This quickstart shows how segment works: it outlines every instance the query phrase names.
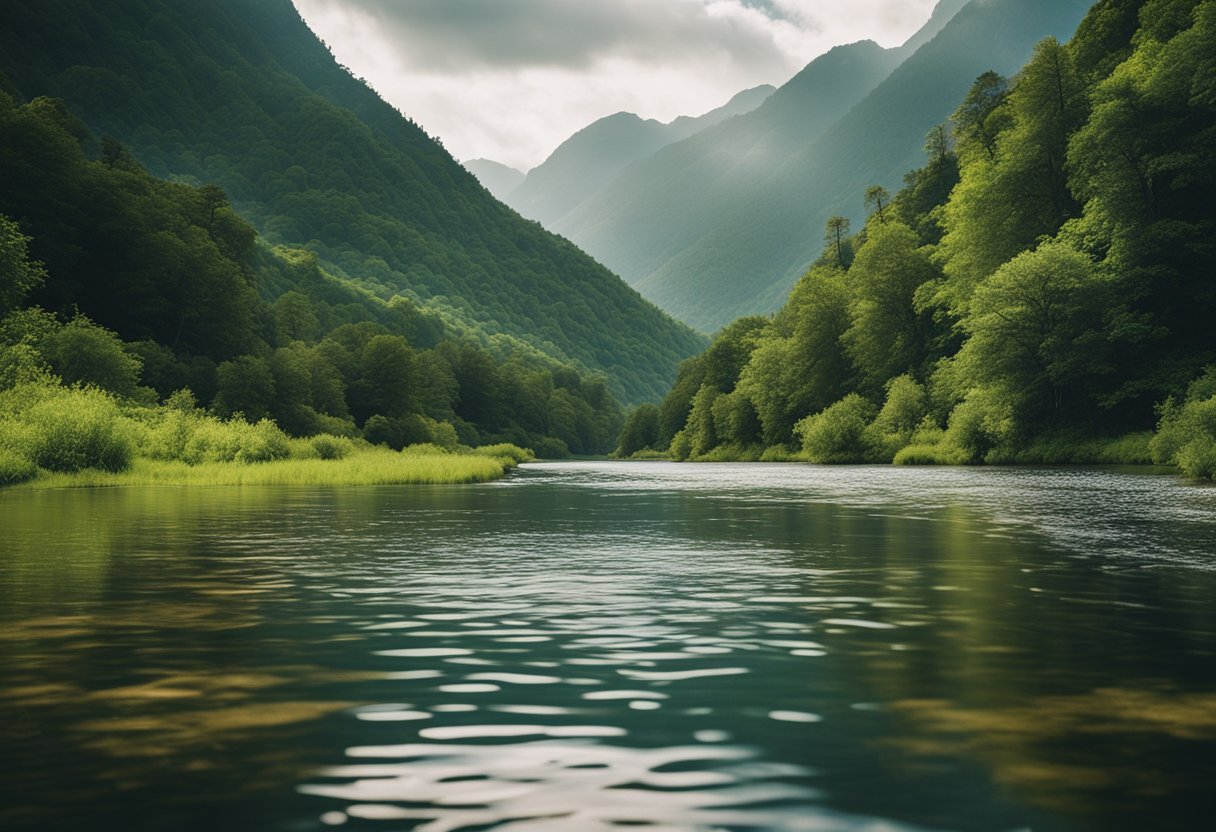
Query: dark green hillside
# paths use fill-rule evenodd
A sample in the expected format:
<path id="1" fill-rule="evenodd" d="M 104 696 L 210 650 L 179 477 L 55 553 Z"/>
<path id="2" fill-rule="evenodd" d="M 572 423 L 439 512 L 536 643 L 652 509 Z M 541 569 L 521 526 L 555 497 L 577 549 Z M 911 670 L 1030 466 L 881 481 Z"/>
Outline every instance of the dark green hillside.
<path id="1" fill-rule="evenodd" d="M 572 245 L 527 222 L 493 199 L 442 147 L 341 68 L 300 19 L 289 0 L 96 0 L 11 0 L 0 13 L 0 67 L 25 100 L 47 94 L 63 98 L 97 134 L 119 138 L 157 176 L 220 184 L 268 242 L 306 246 L 340 276 L 347 276 L 386 298 L 400 292 L 432 307 L 483 338 L 502 334 L 528 343 L 557 358 L 607 373 L 615 391 L 629 401 L 655 395 L 671 377 L 675 363 L 701 345 L 696 335 L 673 322 Z"/>
<path id="2" fill-rule="evenodd" d="M 506 361 L 451 331 L 441 318 L 399 295 L 386 301 L 322 269 L 311 252 L 259 244 L 254 229 L 232 210 L 223 190 L 155 179 L 114 139 L 96 141 L 62 101 L 41 97 L 20 106 L 0 91 L 0 301 L 0 390 L 19 414 L 58 383 L 96 385 L 137 409 L 164 399 L 172 412 L 198 401 L 219 417 L 269 418 L 297 437 L 327 433 L 395 446 L 430 442 L 448 447 L 507 441 L 531 447 L 546 456 L 607 451 L 621 415 L 602 377 L 588 377 L 516 342 Z M 9 425 L 0 446 L 23 447 L 24 428 Z M 83 412 L 78 422 L 95 422 Z"/>

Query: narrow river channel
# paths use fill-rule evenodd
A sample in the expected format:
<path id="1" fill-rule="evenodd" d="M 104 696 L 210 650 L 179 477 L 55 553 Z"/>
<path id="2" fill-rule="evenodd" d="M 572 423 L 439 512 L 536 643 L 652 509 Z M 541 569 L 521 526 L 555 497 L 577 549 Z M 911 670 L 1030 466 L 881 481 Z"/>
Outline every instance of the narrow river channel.
<path id="1" fill-rule="evenodd" d="M 1216 811 L 1216 490 L 1155 473 L 1071 469 L 934 469 L 594 462 L 526 465 L 504 481 L 480 486 L 343 489 L 151 488 L 0 492 L 0 828 L 7 830 L 379 830 L 552 832 L 773 830 L 841 832 L 1206 829 Z"/>

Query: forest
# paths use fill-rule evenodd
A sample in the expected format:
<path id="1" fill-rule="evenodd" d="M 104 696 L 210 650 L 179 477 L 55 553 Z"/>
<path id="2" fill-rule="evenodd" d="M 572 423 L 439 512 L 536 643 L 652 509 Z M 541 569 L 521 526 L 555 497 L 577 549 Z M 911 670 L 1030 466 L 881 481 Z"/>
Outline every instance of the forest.
<path id="1" fill-rule="evenodd" d="M 549 457 L 607 452 L 623 418 L 603 376 L 591 376 L 521 344 L 501 358 L 402 295 L 384 300 L 351 282 L 328 273 L 311 252 L 266 244 L 232 207 L 223 190 L 213 185 L 199 187 L 153 178 L 116 139 L 94 137 L 61 100 L 37 98 L 22 105 L 0 92 L 0 408 L 1 480 L 31 476 L 31 456 L 44 470 L 121 469 L 130 450 L 103 430 L 122 414 L 143 413 L 136 421 L 179 425 L 162 456 L 195 462 L 286 457 L 289 437 L 327 435 L 339 450 L 354 440 L 396 448 L 424 444 L 446 449 L 512 442 Z M 72 414 L 95 427 L 93 437 L 52 440 Z"/>
<path id="2" fill-rule="evenodd" d="M 797 459 L 829 463 L 1159 463 L 1179 466 L 1190 476 L 1212 478 L 1216 472 L 1216 302 L 1213 191 L 1216 181 L 1216 4 L 1191 0 L 1103 0 L 1093 6 L 1070 42 L 1045 39 L 1015 77 L 981 74 L 950 119 L 927 136 L 925 165 L 907 174 L 904 188 L 893 195 L 877 185 L 862 193 L 869 219 L 854 233 L 842 216 L 827 221 L 822 257 L 803 275 L 776 316 L 741 318 L 719 332 L 706 352 L 681 364 L 677 381 L 660 405 L 641 405 L 630 414 L 615 453 L 621 457 L 667 455 L 678 460 Z"/>

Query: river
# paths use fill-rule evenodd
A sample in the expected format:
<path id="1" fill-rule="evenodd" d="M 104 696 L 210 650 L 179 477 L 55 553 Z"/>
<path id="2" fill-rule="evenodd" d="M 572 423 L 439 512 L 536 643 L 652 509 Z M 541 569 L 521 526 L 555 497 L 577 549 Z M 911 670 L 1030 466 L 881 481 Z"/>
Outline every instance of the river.
<path id="1" fill-rule="evenodd" d="M 902 832 L 906 830 L 1123 830 L 1208 828 L 1216 800 L 1216 490 L 1157 473 L 1093 469 L 973 469 L 581 462 L 524 465 L 504 481 L 478 486 L 339 489 L 133 488 L 0 492 L 0 828 L 7 830 L 381 830 L 546 832 L 724 830 Z"/>

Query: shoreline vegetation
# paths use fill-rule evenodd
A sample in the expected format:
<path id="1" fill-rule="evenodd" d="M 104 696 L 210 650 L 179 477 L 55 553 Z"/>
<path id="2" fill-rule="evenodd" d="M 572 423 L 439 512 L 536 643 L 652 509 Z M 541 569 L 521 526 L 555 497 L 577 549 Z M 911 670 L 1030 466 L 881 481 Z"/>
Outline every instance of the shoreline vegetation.
<path id="1" fill-rule="evenodd" d="M 125 401 L 96 387 L 66 387 L 46 379 L 17 385 L 0 393 L 0 487 L 39 488 L 101 487 L 150 485 L 159 486 L 303 485 L 338 486 L 481 483 L 500 478 L 520 463 L 536 459 L 531 450 L 507 443 L 472 448 L 454 442 L 444 446 L 432 443 L 413 444 L 399 451 L 358 438 L 323 434 L 300 438 L 288 436 L 269 418 L 251 424 L 238 415 L 224 420 L 197 407 L 188 391 L 173 395 L 164 405 L 148 405 Z"/>

